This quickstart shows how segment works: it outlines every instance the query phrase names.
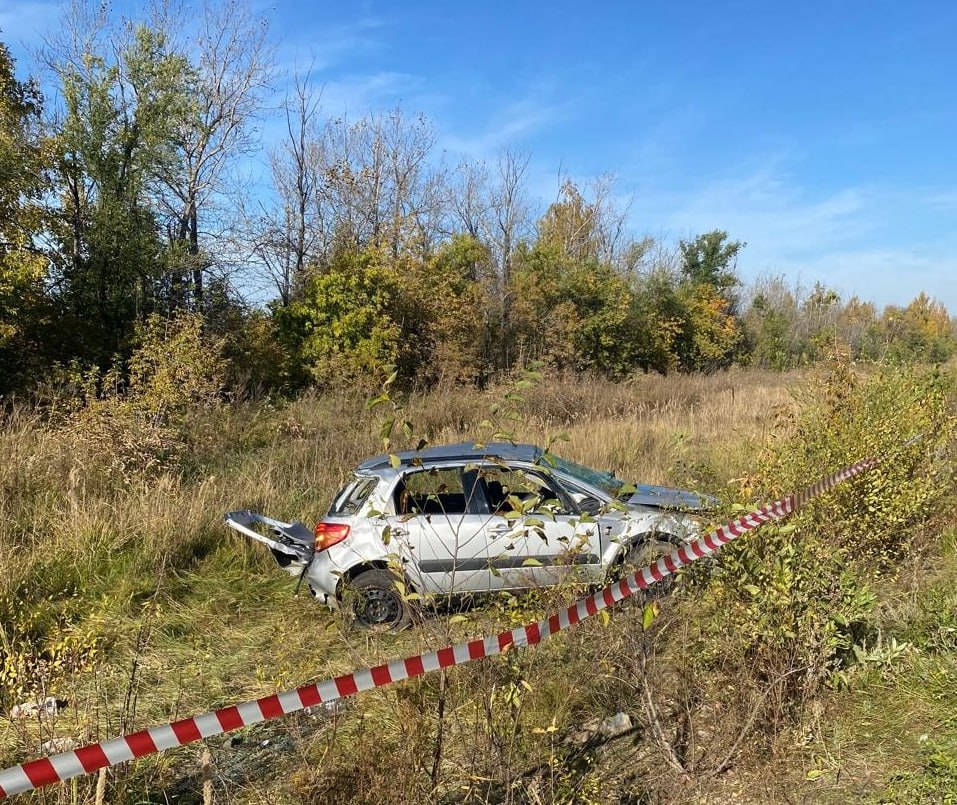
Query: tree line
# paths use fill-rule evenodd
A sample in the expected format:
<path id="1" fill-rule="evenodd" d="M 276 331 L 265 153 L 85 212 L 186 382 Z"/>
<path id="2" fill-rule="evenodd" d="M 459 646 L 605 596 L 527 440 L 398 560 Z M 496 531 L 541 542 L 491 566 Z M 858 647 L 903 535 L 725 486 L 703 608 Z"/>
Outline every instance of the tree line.
<path id="1" fill-rule="evenodd" d="M 295 77 L 281 110 L 269 109 L 279 81 L 268 27 L 240 2 L 211 0 L 187 17 L 162 4 L 140 20 L 114 19 L 106 6 L 78 2 L 66 9 L 57 33 L 40 52 L 48 98 L 33 79 L 20 79 L 7 46 L 0 45 L 0 393 L 33 389 L 67 370 L 129 380 L 136 351 L 169 333 L 193 333 L 218 356 L 235 391 L 273 392 L 369 382 L 382 365 L 393 364 L 409 384 L 483 383 L 537 360 L 563 371 L 622 377 L 638 372 L 711 371 L 737 363 L 787 369 L 839 351 L 859 360 L 943 361 L 955 351 L 954 324 L 943 306 L 922 293 L 905 307 L 879 309 L 855 297 L 846 301 L 822 284 L 806 291 L 770 277 L 745 288 L 736 269 L 743 244 L 719 229 L 672 243 L 631 234 L 611 178 L 562 183 L 553 202 L 542 210 L 527 190 L 528 155 L 508 148 L 491 160 L 447 163 L 430 120 L 395 108 L 353 120 L 322 116 L 321 93 L 308 75 Z M 284 132 L 268 150 L 268 179 L 249 187 L 250 164 L 262 150 L 259 127 L 279 120 Z"/>

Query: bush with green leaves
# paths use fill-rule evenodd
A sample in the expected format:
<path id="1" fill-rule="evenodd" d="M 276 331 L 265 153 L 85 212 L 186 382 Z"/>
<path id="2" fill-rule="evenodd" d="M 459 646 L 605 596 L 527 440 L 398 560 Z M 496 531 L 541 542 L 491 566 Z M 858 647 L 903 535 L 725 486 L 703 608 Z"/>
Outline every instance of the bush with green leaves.
<path id="1" fill-rule="evenodd" d="M 951 399 L 956 381 L 952 374 L 924 367 L 886 367 L 863 373 L 839 362 L 814 374 L 801 394 L 802 414 L 783 420 L 779 430 L 785 441 L 774 443 L 761 464 L 762 487 L 770 494 L 802 487 L 814 478 L 873 455 L 882 459 L 881 464 L 851 484 L 842 485 L 828 498 L 826 506 L 813 506 L 797 522 L 816 539 L 849 551 L 858 573 L 865 576 L 892 572 L 898 559 L 940 533 L 940 526 L 953 511 L 953 462 L 957 424 Z"/>
<path id="2" fill-rule="evenodd" d="M 181 313 L 168 320 L 154 314 L 136 328 L 136 345 L 124 373 L 118 365 L 104 374 L 95 368 L 84 372 L 76 368 L 70 373 L 78 394 L 64 432 L 75 450 L 89 457 L 88 472 L 102 474 L 106 482 L 120 481 L 131 484 L 176 467 L 185 452 L 196 452 L 200 442 L 210 435 L 207 429 L 192 427 L 195 421 L 222 405 L 225 365 L 222 355 L 222 342 L 205 334 L 202 315 Z"/>
<path id="3" fill-rule="evenodd" d="M 368 250 L 360 254 L 342 253 L 323 273 L 314 277 L 297 300 L 285 308 L 278 308 L 275 315 L 281 338 L 305 375 L 304 382 L 323 387 L 343 386 L 374 375 L 380 365 L 397 363 L 401 342 L 401 333 L 397 313 L 401 291 L 398 278 L 393 271 L 377 262 L 375 250 Z"/>
<path id="4" fill-rule="evenodd" d="M 759 709 L 756 724 L 771 734 L 799 713 L 802 706 L 844 666 L 855 662 L 854 645 L 866 643 L 873 633 L 877 583 L 893 573 L 905 553 L 925 547 L 943 519 L 953 513 L 951 463 L 956 425 L 951 403 L 953 377 L 924 369 L 886 369 L 863 375 L 842 364 L 811 377 L 796 413 L 782 416 L 753 477 L 742 479 L 742 495 L 748 506 L 803 489 L 821 477 L 870 456 L 882 456 L 882 463 L 793 515 L 786 524 L 765 526 L 728 546 L 712 569 L 696 568 L 690 575 L 696 582 L 688 593 L 697 612 L 690 639 L 682 649 L 684 666 L 695 686 L 706 687 L 708 678 L 732 671 L 738 682 L 725 705 Z"/>
<path id="5" fill-rule="evenodd" d="M 512 318 L 509 336 L 519 343 L 524 359 L 541 359 L 562 370 L 595 371 L 612 377 L 626 375 L 638 366 L 635 335 L 641 323 L 635 316 L 634 298 L 627 281 L 609 266 L 594 259 L 576 260 L 552 248 L 537 245 L 519 251 L 512 286 Z"/>
<path id="6" fill-rule="evenodd" d="M 359 253 L 342 252 L 310 280 L 300 296 L 287 307 L 274 311 L 279 338 L 291 358 L 291 375 L 299 384 L 330 388 L 348 386 L 372 388 L 380 366 L 395 365 L 404 383 L 428 386 L 440 380 L 473 381 L 484 373 L 483 286 L 477 280 L 488 251 L 472 238 L 457 237 L 429 258 L 406 254 L 395 255 L 373 246 Z"/>

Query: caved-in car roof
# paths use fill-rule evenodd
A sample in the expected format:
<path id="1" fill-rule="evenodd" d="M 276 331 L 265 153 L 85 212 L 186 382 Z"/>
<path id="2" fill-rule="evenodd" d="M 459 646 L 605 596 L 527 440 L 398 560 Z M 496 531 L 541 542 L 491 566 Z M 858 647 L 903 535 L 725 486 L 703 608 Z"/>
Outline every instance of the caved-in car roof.
<path id="1" fill-rule="evenodd" d="M 475 442 L 461 442 L 453 444 L 429 447 L 419 451 L 409 450 L 395 453 L 402 465 L 409 466 L 415 458 L 425 465 L 432 463 L 460 460 L 469 460 L 476 461 L 485 458 L 490 458 L 508 461 L 520 461 L 532 463 L 539 459 L 543 452 L 539 447 L 528 444 L 515 444 L 507 442 L 494 442 L 477 446 Z M 357 469 L 361 471 L 380 469 L 391 466 L 390 454 L 383 454 L 369 459 L 360 464 Z"/>

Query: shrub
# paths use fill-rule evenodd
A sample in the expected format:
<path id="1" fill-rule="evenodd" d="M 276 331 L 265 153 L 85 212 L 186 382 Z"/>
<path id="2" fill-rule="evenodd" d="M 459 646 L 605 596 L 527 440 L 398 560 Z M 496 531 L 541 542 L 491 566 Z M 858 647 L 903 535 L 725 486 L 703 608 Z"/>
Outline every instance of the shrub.
<path id="1" fill-rule="evenodd" d="M 190 427 L 190 422 L 204 410 L 222 405 L 224 362 L 221 357 L 222 342 L 209 340 L 204 334 L 201 316 L 193 314 L 181 314 L 168 321 L 154 315 L 137 328 L 138 346 L 130 357 L 128 379 L 125 383 L 118 367 L 104 374 L 95 369 L 85 373 L 73 372 L 75 385 L 80 390 L 79 405 L 69 418 L 66 431 L 76 451 L 89 457 L 88 470 L 130 483 L 139 478 L 155 476 L 163 470 L 171 468 L 196 438 L 207 434 Z"/>
<path id="2" fill-rule="evenodd" d="M 955 421 L 947 398 L 953 380 L 937 372 L 910 368 L 859 374 L 841 364 L 812 377 L 803 394 L 804 407 L 781 418 L 755 475 L 741 481 L 744 499 L 773 500 L 785 492 L 799 491 L 817 478 L 871 455 L 884 456 L 883 464 L 828 494 L 825 504 L 809 506 L 781 526 L 768 526 L 728 546 L 711 572 L 697 567 L 691 576 L 699 582 L 690 593 L 696 613 L 690 641 L 680 649 L 693 689 L 707 689 L 710 677 L 734 674 L 734 693 L 720 693 L 725 705 L 747 722 L 754 707 L 764 716 L 753 722 L 769 736 L 788 723 L 837 670 L 853 660 L 853 645 L 863 643 L 873 630 L 874 581 L 895 571 L 895 562 L 909 550 L 924 544 L 931 525 L 952 511 L 952 484 L 949 457 L 953 450 Z M 924 434 L 920 441 L 904 442 L 915 434 Z"/>
<path id="3" fill-rule="evenodd" d="M 813 375 L 802 395 L 802 413 L 783 420 L 779 431 L 787 436 L 763 460 L 763 486 L 770 495 L 789 489 L 798 489 L 816 477 L 873 455 L 883 457 L 882 463 L 852 484 L 842 485 L 830 496 L 826 507 L 813 507 L 801 517 L 802 526 L 824 542 L 848 549 L 862 575 L 878 574 L 892 570 L 897 560 L 929 533 L 939 533 L 940 528 L 931 528 L 952 512 L 952 463 L 956 422 L 950 399 L 955 381 L 951 375 L 923 367 L 883 368 L 870 373 L 855 373 L 845 364 L 836 364 Z"/>
<path id="4" fill-rule="evenodd" d="M 920 770 L 896 775 L 879 798 L 873 801 L 880 803 L 891 803 L 904 802 L 931 805 L 954 805 L 957 801 L 957 740 L 948 742 L 930 742 L 924 751 L 924 763 Z"/>

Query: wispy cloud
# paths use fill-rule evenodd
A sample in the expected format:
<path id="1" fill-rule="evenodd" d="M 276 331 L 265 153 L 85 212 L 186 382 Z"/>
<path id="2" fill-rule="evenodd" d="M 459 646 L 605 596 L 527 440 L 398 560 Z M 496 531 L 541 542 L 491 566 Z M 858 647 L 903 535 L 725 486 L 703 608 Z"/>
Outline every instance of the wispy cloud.
<path id="1" fill-rule="evenodd" d="M 479 130 L 471 132 L 448 130 L 441 136 L 440 147 L 451 153 L 481 159 L 488 159 L 505 147 L 512 145 L 520 145 L 522 139 L 556 122 L 565 114 L 567 105 L 563 103 L 554 103 L 538 97 L 526 97 L 505 104 L 494 111 L 488 124 Z"/>
<path id="2" fill-rule="evenodd" d="M 873 227 L 868 215 L 869 189 L 861 187 L 849 187 L 819 198 L 810 198 L 787 182 L 786 177 L 763 171 L 752 175 L 710 183 L 681 199 L 673 199 L 673 209 L 662 223 L 672 228 L 697 232 L 718 228 L 725 229 L 761 250 L 765 244 L 775 252 L 800 253 L 845 245 L 865 235 Z"/>
<path id="3" fill-rule="evenodd" d="M 348 24 L 325 27 L 318 31 L 307 25 L 298 31 L 288 32 L 279 45 L 279 68 L 290 77 L 310 70 L 314 78 L 324 72 L 368 56 L 383 47 L 382 33 L 386 22 L 375 17 L 365 16 Z"/>
<path id="4" fill-rule="evenodd" d="M 957 207 L 957 195 L 932 189 L 899 189 L 876 186 L 849 186 L 824 194 L 813 194 L 801 187 L 789 173 L 775 166 L 712 180 L 684 193 L 639 193 L 633 213 L 635 222 L 657 221 L 673 239 L 715 229 L 727 230 L 733 238 L 748 242 L 739 264 L 746 280 L 762 274 L 782 274 L 792 281 L 806 285 L 820 281 L 848 296 L 856 295 L 879 304 L 905 303 L 923 290 L 944 302 L 950 309 L 957 310 L 957 292 L 951 279 L 957 272 L 957 240 L 943 219 Z M 918 225 L 930 232 L 919 247 L 902 244 Z"/>
<path id="5" fill-rule="evenodd" d="M 957 191 L 933 191 L 924 195 L 924 199 L 927 204 L 948 211 L 957 211 Z"/>
<path id="6" fill-rule="evenodd" d="M 346 75 L 327 82 L 322 85 L 322 107 L 325 113 L 332 116 L 344 115 L 351 117 L 361 117 L 373 111 L 380 111 L 405 102 L 423 87 L 423 78 L 412 74 L 394 71 L 380 71 L 367 74 Z"/>

